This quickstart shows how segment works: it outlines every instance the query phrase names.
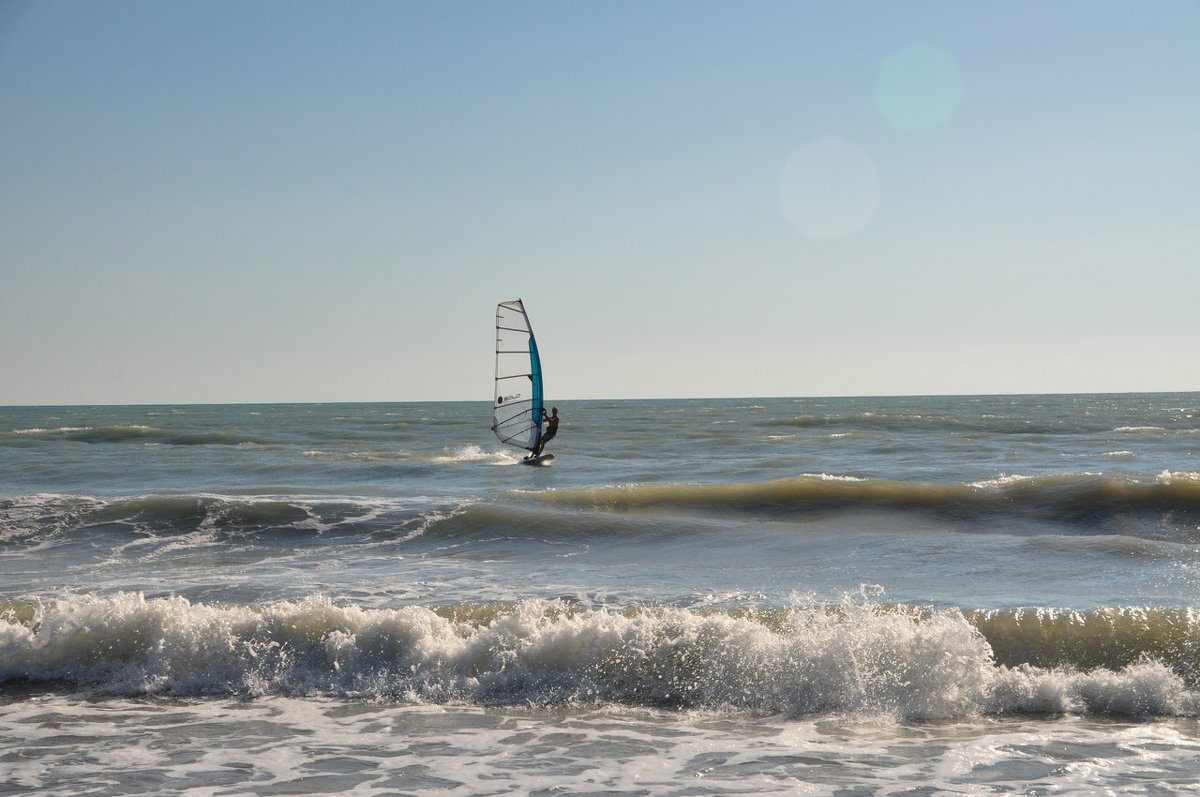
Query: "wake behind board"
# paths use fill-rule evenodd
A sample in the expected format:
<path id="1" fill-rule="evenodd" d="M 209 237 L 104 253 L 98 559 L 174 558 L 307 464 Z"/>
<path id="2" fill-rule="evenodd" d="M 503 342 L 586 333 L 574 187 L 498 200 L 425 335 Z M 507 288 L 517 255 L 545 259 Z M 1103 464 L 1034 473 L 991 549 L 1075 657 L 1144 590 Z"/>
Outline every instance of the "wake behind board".
<path id="1" fill-rule="evenodd" d="M 544 454 L 534 457 L 527 457 L 520 460 L 521 464 L 539 466 L 548 466 L 554 461 L 554 454 Z"/>

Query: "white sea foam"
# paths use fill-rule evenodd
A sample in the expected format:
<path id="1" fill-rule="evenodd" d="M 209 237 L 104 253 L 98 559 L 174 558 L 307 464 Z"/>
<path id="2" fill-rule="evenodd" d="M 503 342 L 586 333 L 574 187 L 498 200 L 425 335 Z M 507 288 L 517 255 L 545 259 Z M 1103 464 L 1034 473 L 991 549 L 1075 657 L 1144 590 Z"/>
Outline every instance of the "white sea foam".
<path id="1" fill-rule="evenodd" d="M 835 482 L 862 482 L 867 480 L 862 478 L 848 475 L 843 475 L 823 473 L 804 473 L 801 478 L 808 478 L 822 481 Z"/>
<path id="2" fill-rule="evenodd" d="M 898 610 L 857 599 L 830 606 L 796 607 L 775 618 L 665 608 L 626 612 L 575 609 L 556 601 L 532 600 L 453 617 L 417 605 L 391 610 L 336 605 L 321 597 L 259 606 L 195 604 L 179 597 L 152 599 L 125 592 L 110 597 L 68 596 L 35 607 L 30 618 L 9 615 L 0 622 L 0 681 L 13 677 L 58 680 L 112 693 L 219 694 L 318 694 L 395 698 L 414 703 L 662 705 L 766 714 L 850 713 L 928 719 L 1004 713 L 1193 715 L 1200 706 L 1197 696 L 1166 664 L 1148 659 L 1117 669 L 1072 670 L 998 666 L 985 636 L 958 611 Z"/>
<path id="3" fill-rule="evenodd" d="M 1156 478 L 1157 483 L 1162 484 L 1195 484 L 1200 483 L 1200 472 L 1175 471 L 1163 470 Z"/>
<path id="4" fill-rule="evenodd" d="M 1003 488 L 1029 481 L 1031 477 L 1015 474 L 1004 475 L 991 479 L 983 480 L 969 483 L 968 486 L 981 489 L 992 489 Z"/>
<path id="5" fill-rule="evenodd" d="M 343 702 L 334 700 L 272 697 L 249 701 L 201 700 L 164 705 L 140 700 L 83 701 L 46 694 L 33 700 L 8 704 L 0 715 L 0 754 L 5 760 L 5 784 L 29 794 L 139 793 L 147 783 L 168 784 L 173 794 L 274 793 L 344 795 L 439 793 L 452 797 L 504 793 L 690 794 L 699 797 L 734 794 L 902 793 L 916 784 L 933 794 L 1019 793 L 1033 782 L 1050 794 L 1142 793 L 1150 783 L 1161 793 L 1192 793 L 1200 745 L 1187 729 L 1171 723 L 1116 723 L 1076 718 L 1042 721 L 1013 718 L 896 725 L 883 718 L 739 718 L 646 709 L 545 711 L 464 706 L 413 706 L 384 701 Z M 63 739 L 63 727 L 70 727 L 70 744 Z"/>
<path id="6" fill-rule="evenodd" d="M 303 451 L 303 456 L 320 459 L 351 460 L 380 461 L 403 460 L 412 458 L 412 454 L 402 451 L 332 451 L 317 449 L 311 449 Z"/>
<path id="7" fill-rule="evenodd" d="M 477 445 L 470 445 L 445 449 L 442 454 L 433 457 L 432 461 L 439 463 L 457 463 L 480 462 L 495 464 L 514 464 L 520 460 L 520 456 L 506 451 L 487 450 Z"/>

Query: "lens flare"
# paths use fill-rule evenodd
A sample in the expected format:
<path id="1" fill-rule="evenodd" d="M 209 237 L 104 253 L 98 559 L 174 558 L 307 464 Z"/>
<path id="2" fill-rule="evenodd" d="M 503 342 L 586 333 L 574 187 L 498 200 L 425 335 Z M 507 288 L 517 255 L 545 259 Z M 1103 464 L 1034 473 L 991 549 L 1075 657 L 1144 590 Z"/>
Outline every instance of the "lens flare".
<path id="1" fill-rule="evenodd" d="M 950 54 L 938 48 L 926 45 L 914 45 L 896 52 L 886 60 L 881 69 L 876 89 L 876 105 L 892 126 L 903 131 L 927 130 L 946 124 L 953 116 L 963 95 L 963 85 L 956 63 Z"/>
<path id="2" fill-rule="evenodd" d="M 842 237 L 862 230 L 871 220 L 879 204 L 881 192 L 878 175 L 872 159 L 862 148 L 839 139 L 822 138 L 801 146 L 792 153 L 785 166 L 780 183 L 779 202 L 784 215 L 805 235 L 820 239 Z"/>

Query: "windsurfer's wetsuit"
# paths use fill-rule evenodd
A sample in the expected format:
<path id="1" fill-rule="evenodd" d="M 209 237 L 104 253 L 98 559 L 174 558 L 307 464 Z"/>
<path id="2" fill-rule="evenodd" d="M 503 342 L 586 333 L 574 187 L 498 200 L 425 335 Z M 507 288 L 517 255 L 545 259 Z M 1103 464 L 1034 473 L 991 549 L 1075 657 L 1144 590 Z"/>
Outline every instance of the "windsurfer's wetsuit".
<path id="1" fill-rule="evenodd" d="M 551 415 L 547 415 L 543 408 L 543 417 L 547 423 L 546 429 L 539 437 L 537 446 L 533 453 L 533 456 L 540 456 L 546 443 L 556 435 L 560 419 L 556 407 Z"/>

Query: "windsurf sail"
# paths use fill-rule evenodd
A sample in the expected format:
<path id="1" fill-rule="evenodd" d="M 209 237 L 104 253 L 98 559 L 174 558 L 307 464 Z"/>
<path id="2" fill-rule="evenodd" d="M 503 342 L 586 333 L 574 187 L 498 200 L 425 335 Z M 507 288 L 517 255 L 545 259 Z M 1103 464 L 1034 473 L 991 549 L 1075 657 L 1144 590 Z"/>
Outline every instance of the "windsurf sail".
<path id="1" fill-rule="evenodd" d="M 542 427 L 543 403 L 542 370 L 536 342 L 523 302 L 519 299 L 499 303 L 496 312 L 496 342 L 495 393 L 493 407 L 493 430 L 501 442 L 531 451 L 536 450 Z"/>

